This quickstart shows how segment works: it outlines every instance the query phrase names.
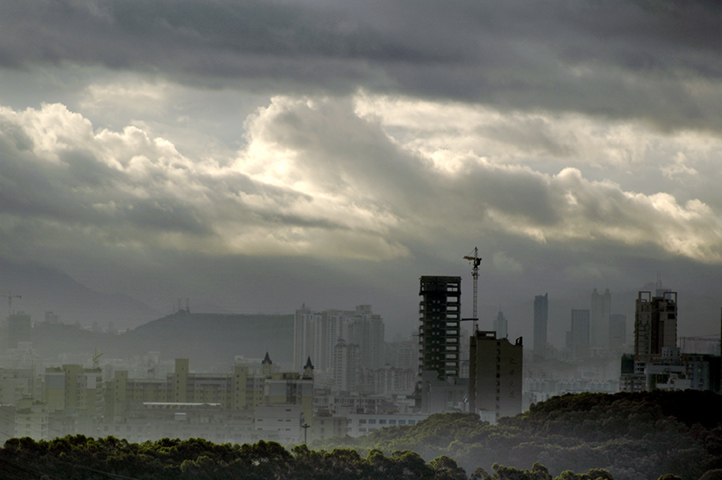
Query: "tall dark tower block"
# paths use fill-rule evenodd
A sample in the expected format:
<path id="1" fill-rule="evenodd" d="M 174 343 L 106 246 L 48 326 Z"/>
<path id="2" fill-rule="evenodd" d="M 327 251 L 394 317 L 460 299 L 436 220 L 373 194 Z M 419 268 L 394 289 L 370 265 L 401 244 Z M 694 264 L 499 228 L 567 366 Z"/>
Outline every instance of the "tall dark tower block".
<path id="1" fill-rule="evenodd" d="M 657 296 L 652 297 L 651 291 L 640 291 L 636 302 L 635 317 L 635 342 L 634 346 L 635 360 L 639 361 L 662 356 L 664 348 L 676 348 L 677 344 L 677 293 L 669 291 L 659 292 Z"/>
<path id="2" fill-rule="evenodd" d="M 534 356 L 537 360 L 546 357 L 547 343 L 548 304 L 548 292 L 544 295 L 535 296 L 534 303 L 534 343 L 533 347 L 534 351 Z"/>
<path id="3" fill-rule="evenodd" d="M 420 281 L 420 318 L 421 324 L 419 328 L 420 358 L 420 371 L 436 371 L 438 379 L 442 380 L 458 377 L 459 373 L 460 347 L 460 322 L 461 318 L 460 305 L 461 288 L 460 290 L 461 277 L 443 276 L 421 276 Z"/>

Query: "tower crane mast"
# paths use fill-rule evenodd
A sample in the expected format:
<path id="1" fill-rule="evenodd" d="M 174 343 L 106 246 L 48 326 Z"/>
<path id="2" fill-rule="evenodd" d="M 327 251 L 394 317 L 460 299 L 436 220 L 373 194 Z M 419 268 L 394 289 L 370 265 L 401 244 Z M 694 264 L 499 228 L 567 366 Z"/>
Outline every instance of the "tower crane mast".
<path id="1" fill-rule="evenodd" d="M 479 267 L 483 258 L 478 256 L 478 249 L 476 246 L 473 251 L 468 255 L 464 256 L 463 258 L 469 261 L 472 267 L 473 289 L 472 318 L 472 329 L 474 334 L 478 329 L 477 301 L 478 293 L 478 287 Z"/>

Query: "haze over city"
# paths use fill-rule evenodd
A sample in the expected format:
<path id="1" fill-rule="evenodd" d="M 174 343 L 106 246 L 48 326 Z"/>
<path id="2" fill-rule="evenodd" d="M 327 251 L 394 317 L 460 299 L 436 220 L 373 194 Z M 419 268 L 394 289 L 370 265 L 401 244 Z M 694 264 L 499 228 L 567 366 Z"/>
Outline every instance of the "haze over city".
<path id="1" fill-rule="evenodd" d="M 500 308 L 507 314 L 510 336 L 531 337 L 533 296 L 550 292 L 550 341 L 562 344 L 571 308 L 588 308 L 591 289 L 612 290 L 612 311 L 633 316 L 635 293 L 661 278 L 663 286 L 679 292 L 679 335 L 718 334 L 722 253 L 722 196 L 719 192 L 722 145 L 722 42 L 719 4 L 712 2 L 583 1 L 409 2 L 53 1 L 4 2 L 0 11 L 0 292 L 23 296 L 13 304 L 37 318 L 52 309 L 72 323 L 80 312 L 50 301 L 52 289 L 40 280 L 63 273 L 101 295 L 120 295 L 140 313 L 121 327 L 132 327 L 170 313 L 179 299 L 197 312 L 292 313 L 304 303 L 319 311 L 368 304 L 385 319 L 387 337 L 408 335 L 418 322 L 418 280 L 421 275 L 462 276 L 462 310 L 471 314 L 471 277 L 465 256 L 476 246 L 483 260 L 479 281 L 480 325 L 487 329 Z"/>

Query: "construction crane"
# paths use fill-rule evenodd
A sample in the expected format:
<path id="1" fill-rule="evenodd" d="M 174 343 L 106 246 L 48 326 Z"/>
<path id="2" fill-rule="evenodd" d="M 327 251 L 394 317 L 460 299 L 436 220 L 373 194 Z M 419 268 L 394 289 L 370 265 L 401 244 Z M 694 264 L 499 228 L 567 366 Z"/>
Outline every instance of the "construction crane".
<path id="1" fill-rule="evenodd" d="M 15 298 L 21 299 L 22 297 L 19 295 L 13 295 L 9 290 L 8 293 L 8 297 L 7 295 L 8 303 L 8 316 L 12 315 L 12 299 Z"/>
<path id="2" fill-rule="evenodd" d="M 464 259 L 469 260 L 472 267 L 473 289 L 472 319 L 472 331 L 475 333 L 478 329 L 477 320 L 478 322 L 477 309 L 478 283 L 479 271 L 479 265 L 481 264 L 482 258 L 478 256 L 478 249 L 476 246 L 473 251 L 468 255 L 463 257 Z"/>
<path id="3" fill-rule="evenodd" d="M 96 369 L 100 368 L 99 360 L 103 353 L 99 351 L 97 347 L 95 347 L 95 351 L 92 358 L 92 364 L 94 369 Z"/>

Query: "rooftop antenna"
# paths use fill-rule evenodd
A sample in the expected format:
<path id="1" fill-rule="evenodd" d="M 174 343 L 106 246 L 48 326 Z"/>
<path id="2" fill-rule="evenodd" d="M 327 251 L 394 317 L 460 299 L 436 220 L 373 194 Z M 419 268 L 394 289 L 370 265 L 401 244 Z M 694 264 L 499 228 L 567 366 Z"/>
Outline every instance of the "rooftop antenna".
<path id="1" fill-rule="evenodd" d="M 473 251 L 468 255 L 462 258 L 469 260 L 472 267 L 473 289 L 472 319 L 472 329 L 474 333 L 478 330 L 477 302 L 478 290 L 479 264 L 481 264 L 482 258 L 478 256 L 478 249 L 476 246 Z"/>

